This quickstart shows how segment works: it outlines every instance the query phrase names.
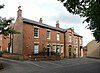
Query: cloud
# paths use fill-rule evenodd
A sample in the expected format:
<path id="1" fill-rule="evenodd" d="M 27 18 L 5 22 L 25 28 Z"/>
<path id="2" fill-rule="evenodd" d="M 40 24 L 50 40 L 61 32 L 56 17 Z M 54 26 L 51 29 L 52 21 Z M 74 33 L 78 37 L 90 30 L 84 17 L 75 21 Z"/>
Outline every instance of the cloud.
<path id="1" fill-rule="evenodd" d="M 82 23 L 83 19 L 84 18 L 80 18 L 80 17 L 76 15 L 77 16 L 73 15 L 68 14 L 70 13 L 65 13 L 61 11 L 61 12 L 56 15 L 50 19 L 53 20 L 58 20 L 64 23 L 71 24 L 78 24 Z"/>

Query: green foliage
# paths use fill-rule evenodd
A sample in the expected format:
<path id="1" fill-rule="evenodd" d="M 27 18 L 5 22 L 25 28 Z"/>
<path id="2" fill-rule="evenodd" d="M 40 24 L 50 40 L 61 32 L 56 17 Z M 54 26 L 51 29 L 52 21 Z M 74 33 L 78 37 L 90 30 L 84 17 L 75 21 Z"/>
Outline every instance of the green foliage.
<path id="1" fill-rule="evenodd" d="M 0 16 L 0 34 L 4 34 L 6 36 L 10 34 L 8 33 L 11 33 L 12 28 L 11 28 L 10 24 L 11 26 L 12 21 L 11 17 L 10 19 L 2 18 Z"/>
<path id="2" fill-rule="evenodd" d="M 13 27 L 14 25 L 13 26 L 12 21 L 15 19 L 11 18 L 8 19 L 0 17 L 0 34 L 4 34 L 4 36 L 6 36 L 10 34 L 19 34 L 20 32 L 15 31 Z M 5 7 L 4 6 L 4 5 L 0 5 L 0 9 Z"/>
<path id="3" fill-rule="evenodd" d="M 5 7 L 4 6 L 4 5 L 0 5 L 0 9 Z"/>
<path id="4" fill-rule="evenodd" d="M 91 30 L 92 31 L 95 38 L 99 43 L 100 41 L 100 0 L 57 0 L 60 1 L 63 3 L 64 7 L 66 7 L 67 11 L 68 11 L 73 14 L 77 14 L 82 17 L 83 17 L 87 18 L 82 22 L 87 22 L 88 24 L 87 28 Z"/>
<path id="5" fill-rule="evenodd" d="M 0 57 L 2 57 L 3 52 L 1 50 L 0 53 Z"/>

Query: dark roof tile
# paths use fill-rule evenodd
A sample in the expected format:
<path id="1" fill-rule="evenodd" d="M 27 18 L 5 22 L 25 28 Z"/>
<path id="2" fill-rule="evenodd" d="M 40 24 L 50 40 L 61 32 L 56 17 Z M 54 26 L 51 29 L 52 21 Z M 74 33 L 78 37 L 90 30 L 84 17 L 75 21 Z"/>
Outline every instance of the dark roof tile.
<path id="1" fill-rule="evenodd" d="M 42 23 L 42 24 L 36 21 L 25 18 L 23 18 L 23 22 L 30 23 L 30 24 L 39 26 L 51 29 L 62 32 L 65 32 L 65 29 L 53 27 L 54 26 L 50 26 L 46 24 Z"/>

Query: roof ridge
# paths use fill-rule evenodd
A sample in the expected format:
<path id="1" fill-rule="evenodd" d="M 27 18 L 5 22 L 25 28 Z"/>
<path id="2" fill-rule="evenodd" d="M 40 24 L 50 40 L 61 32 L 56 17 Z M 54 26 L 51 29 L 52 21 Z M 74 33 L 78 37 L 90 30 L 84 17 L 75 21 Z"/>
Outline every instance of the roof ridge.
<path id="1" fill-rule="evenodd" d="M 24 18 L 23 17 L 23 21 L 26 22 L 33 24 L 33 23 L 38 25 L 41 26 L 46 27 L 60 31 L 65 32 L 66 29 L 61 28 L 57 28 L 44 23 L 40 23 L 36 21 L 30 19 Z"/>

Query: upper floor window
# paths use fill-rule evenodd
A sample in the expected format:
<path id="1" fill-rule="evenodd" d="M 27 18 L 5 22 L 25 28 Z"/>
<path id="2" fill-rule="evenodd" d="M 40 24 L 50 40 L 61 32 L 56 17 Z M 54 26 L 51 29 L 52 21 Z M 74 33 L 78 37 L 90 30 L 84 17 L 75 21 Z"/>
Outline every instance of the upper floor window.
<path id="1" fill-rule="evenodd" d="M 82 44 L 82 39 L 80 39 L 80 44 Z"/>
<path id="2" fill-rule="evenodd" d="M 37 38 L 39 37 L 39 29 L 38 28 L 34 28 L 34 37 Z"/>
<path id="3" fill-rule="evenodd" d="M 57 33 L 57 41 L 60 41 L 60 33 Z"/>
<path id="4" fill-rule="evenodd" d="M 73 35 L 69 34 L 69 43 L 72 43 L 72 36 Z"/>
<path id="5" fill-rule="evenodd" d="M 78 43 L 78 39 L 76 37 L 75 41 L 76 45 Z"/>
<path id="6" fill-rule="evenodd" d="M 50 39 L 50 32 L 51 31 L 47 30 L 47 39 Z"/>

